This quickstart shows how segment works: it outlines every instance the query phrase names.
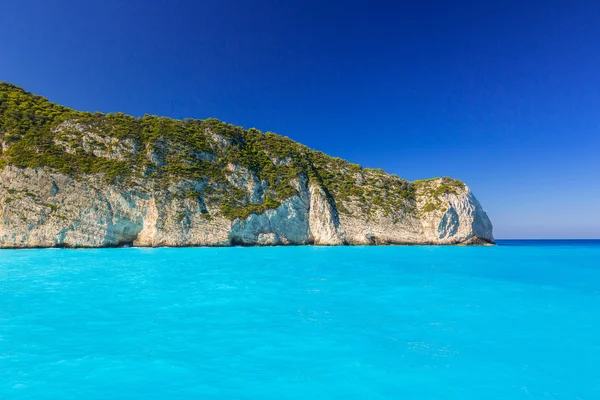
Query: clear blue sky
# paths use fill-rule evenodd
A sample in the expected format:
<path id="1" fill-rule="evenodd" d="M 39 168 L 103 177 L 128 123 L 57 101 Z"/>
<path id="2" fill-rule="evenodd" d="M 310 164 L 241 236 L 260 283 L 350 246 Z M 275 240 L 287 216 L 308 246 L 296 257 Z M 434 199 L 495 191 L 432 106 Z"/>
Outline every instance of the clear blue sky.
<path id="1" fill-rule="evenodd" d="M 0 81 L 8 81 L 62 104 L 81 110 L 200 118 L 213 117 L 235 124 L 283 134 L 312 147 L 369 167 L 379 167 L 410 180 L 447 175 L 467 181 L 492 219 L 497 238 L 600 238 L 600 1 L 414 1 L 408 2 L 350 1 L 115 1 L 58 1 L 4 0 L 0 12 Z"/>

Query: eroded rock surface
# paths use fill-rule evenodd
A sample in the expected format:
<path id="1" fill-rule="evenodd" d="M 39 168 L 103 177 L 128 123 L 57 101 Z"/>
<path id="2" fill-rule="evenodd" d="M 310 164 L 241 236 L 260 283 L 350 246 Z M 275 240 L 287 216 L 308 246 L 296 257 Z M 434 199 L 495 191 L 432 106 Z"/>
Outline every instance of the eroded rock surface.
<path id="1" fill-rule="evenodd" d="M 400 217 L 378 213 L 365 216 L 358 208 L 341 214 L 331 197 L 321 187 L 303 182 L 298 194 L 287 199 L 276 208 L 233 221 L 219 215 L 219 204 L 205 203 L 204 199 L 192 201 L 166 192 L 150 192 L 142 186 L 126 189 L 117 184 L 106 185 L 100 177 L 89 177 L 83 182 L 61 174 L 43 169 L 25 169 L 9 166 L 0 171 L 0 247 L 9 248 L 40 247 L 99 247 L 124 245 L 143 246 L 200 246 L 263 245 L 420 244 L 475 244 L 494 243 L 491 222 L 467 186 L 440 195 L 434 208 L 426 206 L 432 201 L 424 189 L 417 189 L 414 211 Z M 426 182 L 428 188 L 442 186 L 442 178 Z M 254 192 L 255 179 L 251 178 L 247 187 Z"/>

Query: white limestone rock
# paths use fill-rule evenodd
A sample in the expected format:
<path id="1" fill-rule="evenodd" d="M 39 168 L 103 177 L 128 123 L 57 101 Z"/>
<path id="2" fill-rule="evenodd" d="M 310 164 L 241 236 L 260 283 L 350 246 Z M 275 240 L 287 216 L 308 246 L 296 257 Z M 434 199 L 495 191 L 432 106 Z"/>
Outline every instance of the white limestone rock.
<path id="1" fill-rule="evenodd" d="M 200 195 L 196 200 L 177 195 L 187 186 L 181 184 L 172 186 L 163 192 L 153 192 L 142 183 L 136 187 L 125 187 L 118 184 L 106 184 L 100 176 L 89 176 L 85 179 L 76 179 L 45 169 L 33 169 L 8 166 L 0 171 L 0 248 L 50 247 L 101 247 L 127 245 L 140 246 L 216 246 L 239 245 L 322 245 L 423 244 L 486 244 L 494 242 L 490 220 L 467 186 L 460 184 L 432 199 L 431 193 L 444 184 L 442 179 L 431 180 L 417 186 L 414 212 L 406 209 L 391 216 L 381 212 L 367 215 L 356 208 L 340 212 L 331 196 L 321 187 L 301 177 L 294 182 L 298 194 L 287 199 L 278 207 L 259 214 L 250 214 L 247 218 L 230 221 L 219 213 L 218 204 L 207 203 Z M 258 202 L 265 187 L 253 174 L 236 167 L 231 168 L 238 172 L 235 178 L 236 184 L 248 191 L 249 198 Z M 202 189 L 204 182 L 190 182 L 194 187 Z"/>

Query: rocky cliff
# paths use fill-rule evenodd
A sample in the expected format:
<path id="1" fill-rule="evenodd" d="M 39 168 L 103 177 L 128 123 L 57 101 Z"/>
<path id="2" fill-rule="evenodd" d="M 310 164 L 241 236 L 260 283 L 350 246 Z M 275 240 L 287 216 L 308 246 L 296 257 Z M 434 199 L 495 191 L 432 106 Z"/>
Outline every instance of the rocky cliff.
<path id="1" fill-rule="evenodd" d="M 481 206 L 464 183 L 447 177 L 411 182 L 382 171 L 364 168 L 310 149 L 287 138 L 268 132 L 264 134 L 255 129 L 246 130 L 213 119 L 180 121 L 152 116 L 135 118 L 121 114 L 82 113 L 57 105 L 9 84 L 0 83 L 0 248 L 48 247 L 162 246 L 294 245 L 299 244 L 335 245 L 348 244 L 493 244 L 492 226 Z"/>

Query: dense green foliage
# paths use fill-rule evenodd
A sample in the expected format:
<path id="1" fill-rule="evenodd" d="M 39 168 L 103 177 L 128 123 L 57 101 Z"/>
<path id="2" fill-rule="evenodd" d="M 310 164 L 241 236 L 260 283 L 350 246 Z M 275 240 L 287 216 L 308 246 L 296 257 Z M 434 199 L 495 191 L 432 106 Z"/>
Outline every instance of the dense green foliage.
<path id="1" fill-rule="evenodd" d="M 222 214 L 231 219 L 242 218 L 277 207 L 288 198 L 296 194 L 299 180 L 306 179 L 321 186 L 341 213 L 361 212 L 368 215 L 380 209 L 387 215 L 414 207 L 415 186 L 407 181 L 379 170 L 366 169 L 338 158 L 334 158 L 308 148 L 288 138 L 269 132 L 264 134 L 256 129 L 245 129 L 213 119 L 199 120 L 190 119 L 178 120 L 148 115 L 138 118 L 119 113 L 110 114 L 79 112 L 50 102 L 43 97 L 34 95 L 8 83 L 0 83 L 0 168 L 10 165 L 33 168 L 44 167 L 81 178 L 93 174 L 102 176 L 109 182 L 127 186 L 141 185 L 149 189 L 165 191 L 170 185 L 188 181 L 193 188 L 185 196 L 203 196 L 207 201 L 220 204 Z M 453 191 L 459 181 L 450 180 L 431 194 L 439 197 L 438 191 Z M 247 187 L 248 177 L 265 189 L 256 195 Z M 236 177 L 241 173 L 247 179 L 241 183 Z"/>

